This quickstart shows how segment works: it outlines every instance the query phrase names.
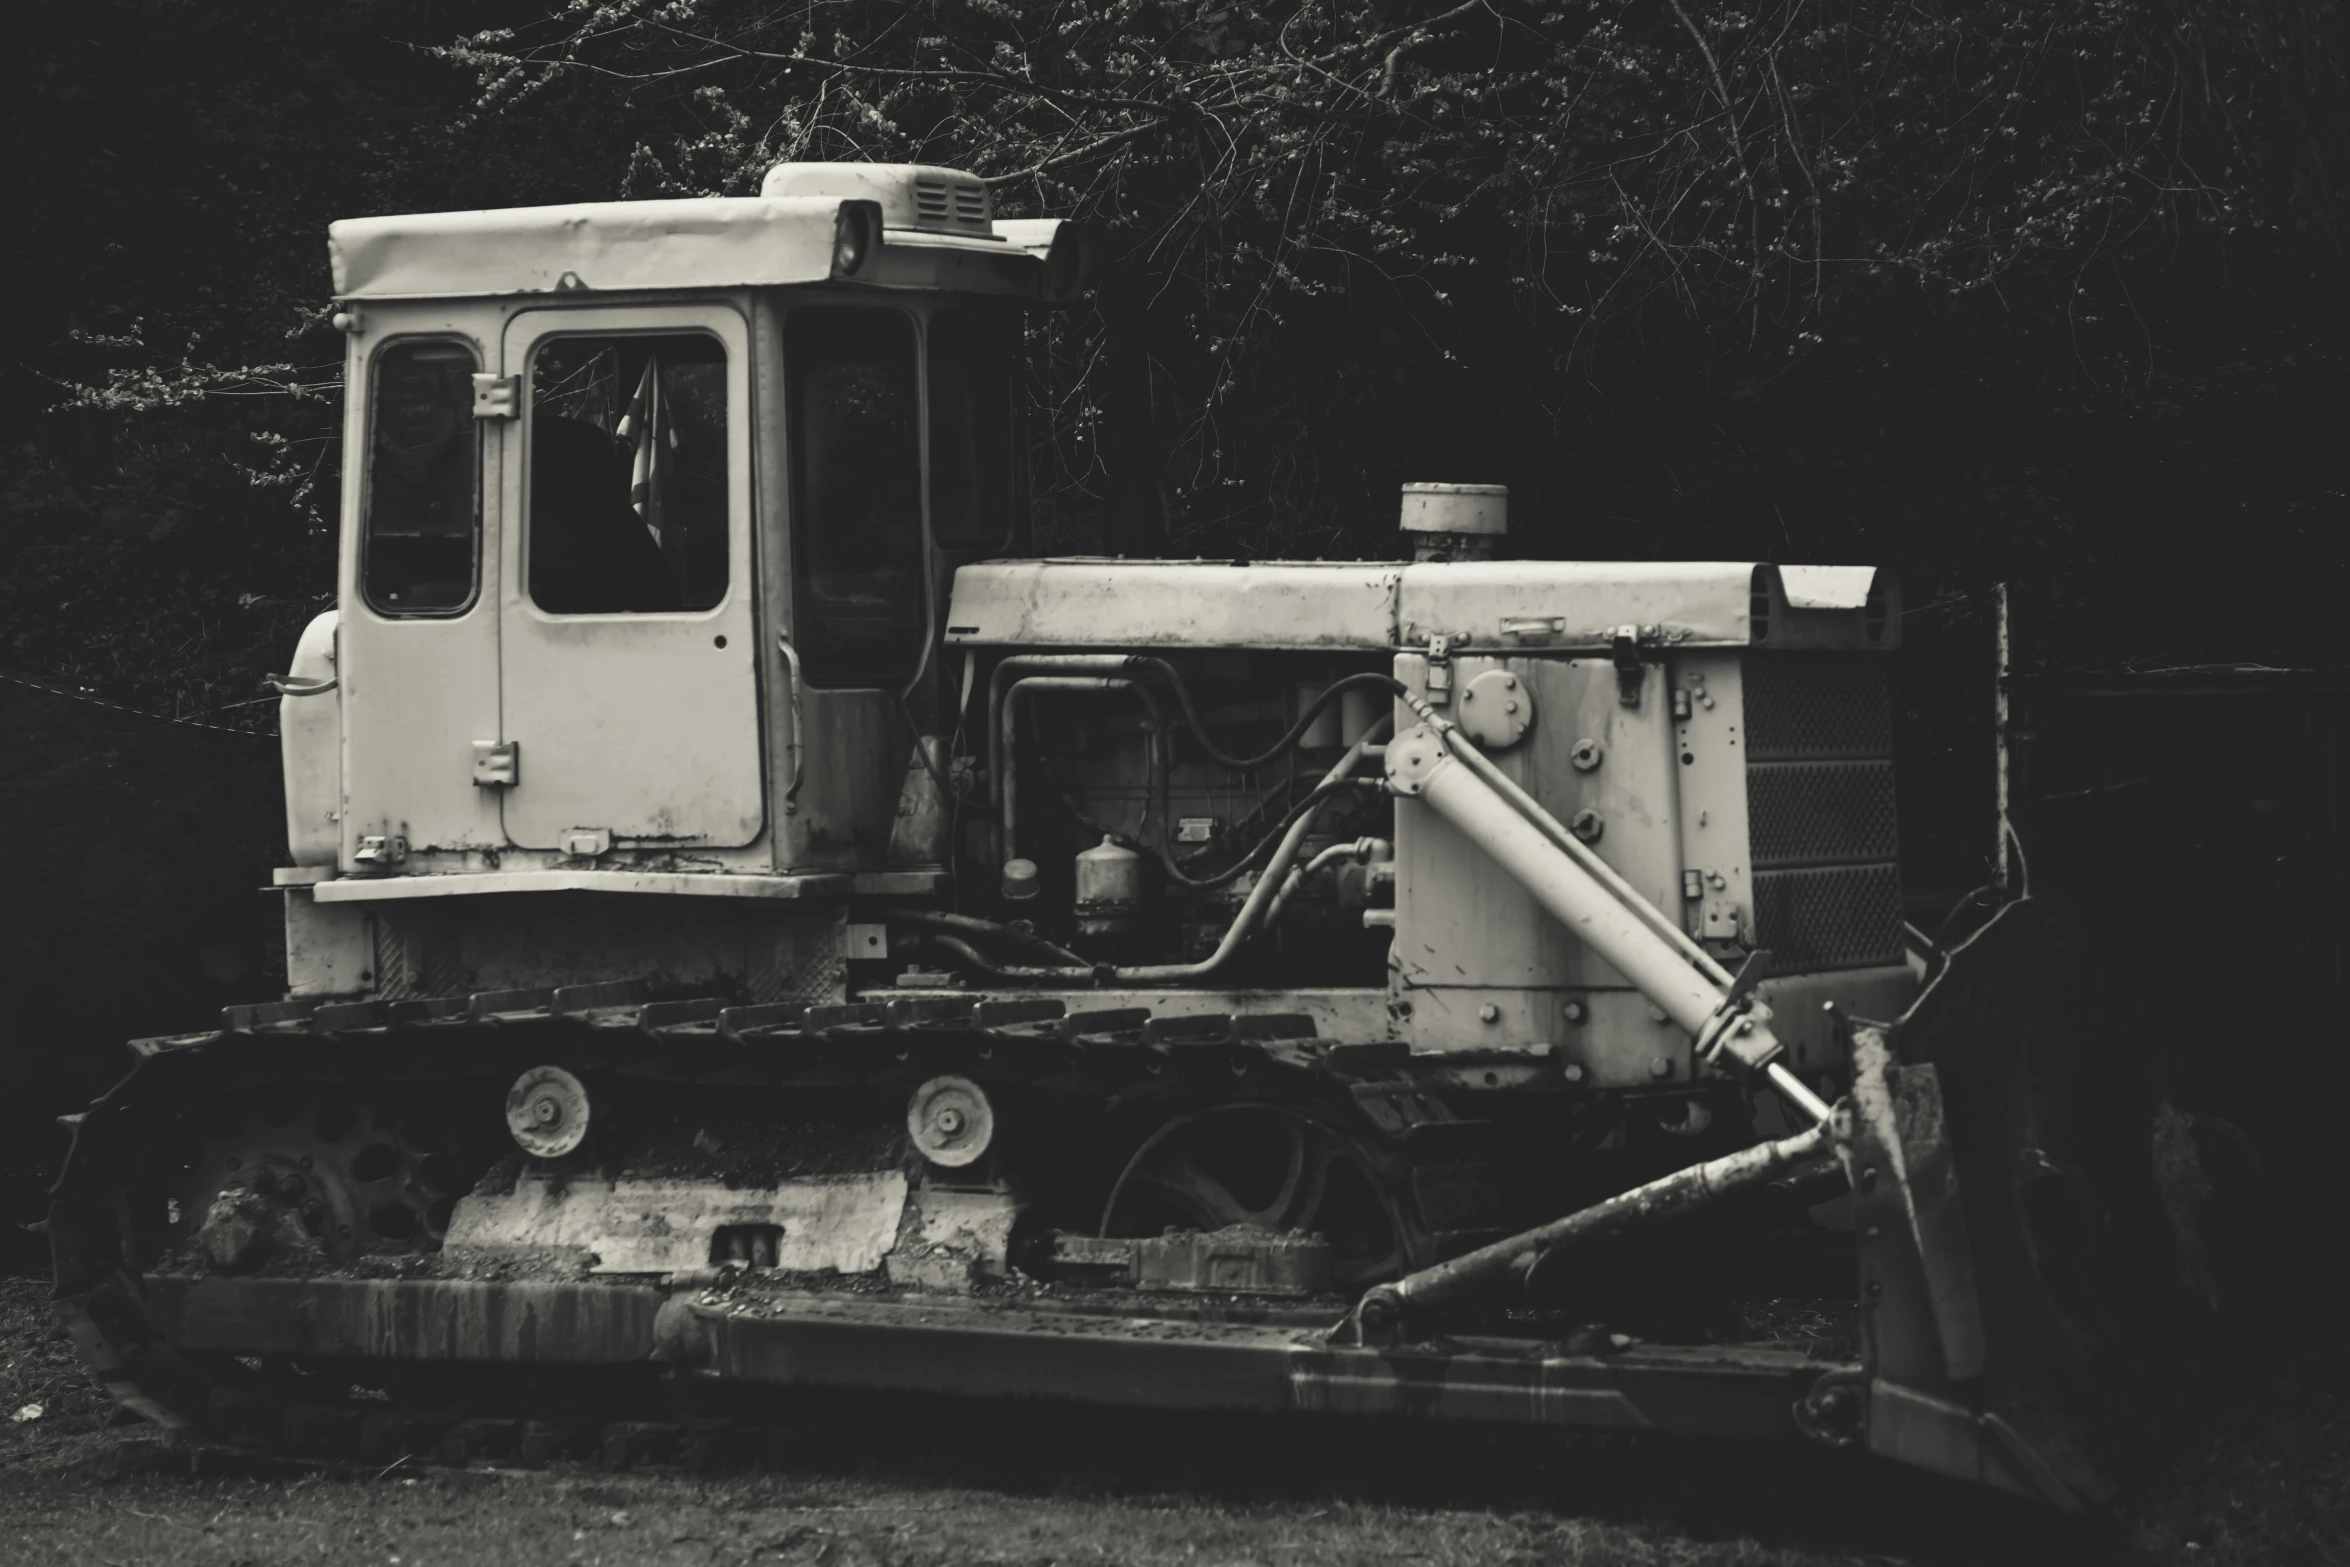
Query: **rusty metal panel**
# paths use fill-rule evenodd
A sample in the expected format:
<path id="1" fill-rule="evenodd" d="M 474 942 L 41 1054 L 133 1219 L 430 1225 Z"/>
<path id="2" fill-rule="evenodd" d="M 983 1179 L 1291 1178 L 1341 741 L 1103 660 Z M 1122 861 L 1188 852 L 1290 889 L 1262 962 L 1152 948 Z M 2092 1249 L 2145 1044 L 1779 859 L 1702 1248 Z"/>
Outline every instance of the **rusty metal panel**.
<path id="1" fill-rule="evenodd" d="M 370 989 L 378 967 L 375 936 L 366 909 L 316 904 L 311 887 L 292 887 L 283 890 L 288 996 L 294 998 L 358 995 Z"/>
<path id="2" fill-rule="evenodd" d="M 1646 1003 L 1603 1007 L 1591 996 L 1579 1026 L 1570 1024 L 1571 991 L 1629 992 L 1626 979 L 1551 917 L 1526 889 L 1424 803 L 1397 800 L 1397 918 L 1389 968 L 1397 1000 L 1408 1004 L 1407 1038 L 1427 1052 L 1562 1041 L 1572 1025 L 1588 1069 L 1653 1083 L 1650 1065 L 1661 1051 L 1686 1070 L 1686 1038 L 1648 1017 Z M 1667 911 L 1680 908 L 1681 869 L 1673 731 L 1665 665 L 1644 665 L 1642 702 L 1624 705 L 1614 664 L 1602 658 L 1460 656 L 1450 661 L 1451 691 L 1462 691 L 1481 674 L 1499 669 L 1518 678 L 1534 716 L 1522 740 L 1493 754 L 1494 762 L 1563 822 L 1597 824 L 1596 851 L 1646 898 Z M 1398 656 L 1395 675 L 1416 690 L 1428 690 L 1430 661 L 1420 654 Z M 1596 745 L 1597 765 L 1577 766 L 1577 747 Z"/>
<path id="3" fill-rule="evenodd" d="M 608 1181 L 527 1171 L 508 1193 L 471 1193 L 458 1201 L 445 1238 L 448 1254 L 456 1261 L 561 1262 L 593 1273 L 658 1274 L 692 1271 L 724 1259 L 711 1253 L 716 1235 L 726 1227 L 755 1226 L 773 1229 L 779 1237 L 761 1264 L 796 1271 L 873 1272 L 895 1244 L 909 1189 L 903 1172 L 895 1171 L 786 1179 L 771 1186 L 735 1189 L 714 1181 L 623 1176 Z"/>
<path id="4" fill-rule="evenodd" d="M 949 643 L 1019 647 L 1343 649 L 1385 651 L 1395 643 L 1395 593 L 1404 567 L 1380 563 L 1263 562 L 1244 565 L 1202 562 L 1075 559 L 988 563 L 961 567 L 956 573 L 945 633 Z"/>
<path id="5" fill-rule="evenodd" d="M 1564 648 L 1606 646 L 1624 625 L 1643 628 L 1643 639 L 1659 647 L 1743 646 L 1749 643 L 1750 588 L 1758 567 L 1748 563 L 1494 561 L 1410 566 L 1404 570 L 1397 612 L 1404 644 L 1418 644 L 1442 634 L 1466 646 L 1542 645 Z"/>
<path id="6" fill-rule="evenodd" d="M 641 1363 L 653 1352 L 653 1319 L 664 1297 L 655 1288 L 570 1283 L 192 1278 L 150 1275 L 144 1281 L 148 1315 L 164 1338 L 185 1348 L 416 1360 Z"/>

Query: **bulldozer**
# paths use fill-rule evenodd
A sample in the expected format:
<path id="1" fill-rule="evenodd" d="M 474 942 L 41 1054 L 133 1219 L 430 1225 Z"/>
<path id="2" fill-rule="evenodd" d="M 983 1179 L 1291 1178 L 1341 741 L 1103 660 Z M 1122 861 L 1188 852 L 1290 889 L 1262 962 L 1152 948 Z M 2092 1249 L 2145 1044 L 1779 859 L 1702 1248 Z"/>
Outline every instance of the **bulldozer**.
<path id="1" fill-rule="evenodd" d="M 1406 485 L 1391 561 L 1032 558 L 1018 400 L 1028 323 L 1089 297 L 1094 243 L 1073 223 L 998 217 L 982 180 L 935 166 L 790 163 L 756 195 L 351 219 L 329 235 L 348 392 L 336 604 L 304 631 L 279 691 L 289 864 L 279 870 L 288 988 L 195 1032 L 133 1042 L 130 1074 L 78 1116 L 47 1222 L 61 1313 L 95 1376 L 128 1409 L 194 1440 L 330 1451 L 545 1457 L 727 1439 L 764 1400 L 828 1390 L 1820 1441 L 2077 1510 L 2105 1484 L 2082 1430 L 2013 1374 L 2012 1143 L 1904 1039 L 1957 962 L 1904 925 L 1889 692 L 1903 609 L 1893 573 L 1869 567 L 1507 559 L 1508 492 L 1468 482 Z"/>

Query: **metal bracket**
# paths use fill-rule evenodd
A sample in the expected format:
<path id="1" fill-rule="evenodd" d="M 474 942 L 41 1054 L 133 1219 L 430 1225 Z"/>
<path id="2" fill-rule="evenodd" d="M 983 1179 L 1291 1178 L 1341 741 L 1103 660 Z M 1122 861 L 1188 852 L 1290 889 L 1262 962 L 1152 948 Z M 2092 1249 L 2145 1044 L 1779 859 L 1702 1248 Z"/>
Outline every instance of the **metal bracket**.
<path id="1" fill-rule="evenodd" d="M 1769 949 L 1758 949 L 1747 955 L 1695 1043 L 1701 1058 L 1713 1063 L 1725 1050 L 1744 1067 L 1755 1071 L 1767 1066 L 1779 1051 L 1774 1043 L 1758 1050 L 1754 1045 L 1740 1046 L 1755 1035 L 1754 1024 L 1744 1016 L 1753 1010 L 1752 993 L 1768 977 L 1771 954 Z M 1767 1021 L 1770 1015 L 1767 1006 L 1754 1015 L 1757 1021 Z"/>
<path id="2" fill-rule="evenodd" d="M 408 846 L 406 838 L 401 835 L 366 835 L 361 837 L 353 856 L 354 862 L 362 867 L 380 869 L 403 863 L 407 856 Z"/>
<path id="3" fill-rule="evenodd" d="M 504 420 L 518 418 L 520 410 L 520 377 L 476 374 L 471 377 L 474 393 L 473 415 L 478 420 Z"/>
<path id="4" fill-rule="evenodd" d="M 519 784 L 519 742 L 475 741 L 473 745 L 473 766 L 472 781 L 477 787 L 494 788 L 511 788 Z"/>
<path id="5" fill-rule="evenodd" d="M 1627 708 L 1639 707 L 1644 679 L 1644 666 L 1639 656 L 1640 628 L 1634 624 L 1615 627 L 1611 635 L 1612 655 L 1618 679 L 1618 692 L 1620 705 Z"/>
<path id="6" fill-rule="evenodd" d="M 1449 663 L 1452 638 L 1444 634 L 1431 635 L 1428 642 L 1425 684 L 1426 697 L 1431 705 L 1443 705 L 1449 703 L 1452 689 L 1452 672 Z"/>
<path id="7" fill-rule="evenodd" d="M 1721 1004 L 1724 1010 L 1735 1008 L 1769 976 L 1772 953 L 1770 949 L 1757 949 L 1750 953 L 1736 972 Z"/>

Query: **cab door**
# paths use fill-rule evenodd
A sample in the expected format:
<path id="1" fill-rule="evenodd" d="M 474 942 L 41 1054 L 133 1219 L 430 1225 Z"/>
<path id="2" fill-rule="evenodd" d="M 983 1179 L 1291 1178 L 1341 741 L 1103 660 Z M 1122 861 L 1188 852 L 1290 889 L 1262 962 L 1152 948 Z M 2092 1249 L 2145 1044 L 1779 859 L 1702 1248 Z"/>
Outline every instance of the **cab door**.
<path id="1" fill-rule="evenodd" d="M 742 314 L 722 303 L 522 311 L 507 327 L 503 359 L 519 409 L 519 438 L 504 442 L 502 538 L 500 584 L 502 738 L 510 751 L 484 760 L 501 790 L 504 836 L 520 848 L 592 853 L 606 847 L 738 848 L 760 837 L 764 817 L 751 551 L 752 453 L 748 331 Z"/>

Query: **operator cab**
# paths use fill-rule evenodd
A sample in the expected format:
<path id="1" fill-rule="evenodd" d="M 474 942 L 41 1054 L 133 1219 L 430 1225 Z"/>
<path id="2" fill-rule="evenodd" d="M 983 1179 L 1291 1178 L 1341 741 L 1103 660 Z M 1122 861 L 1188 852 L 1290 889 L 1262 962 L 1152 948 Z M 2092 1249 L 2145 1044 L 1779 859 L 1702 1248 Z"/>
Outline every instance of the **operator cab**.
<path id="1" fill-rule="evenodd" d="M 758 196 L 356 219 L 331 228 L 339 323 L 349 335 L 344 519 L 338 615 L 306 636 L 295 676 L 339 681 L 333 736 L 288 734 L 289 832 L 306 878 L 458 876 L 487 891 L 534 873 L 609 871 L 735 877 L 905 871 L 911 892 L 942 870 L 945 843 L 907 841 L 900 798 L 919 723 L 935 709 L 940 618 L 955 565 L 1020 547 L 1013 370 L 1022 308 L 1072 299 L 1083 280 L 1078 235 L 1057 221 L 997 221 L 981 181 L 923 166 L 800 164 L 774 168 Z"/>

